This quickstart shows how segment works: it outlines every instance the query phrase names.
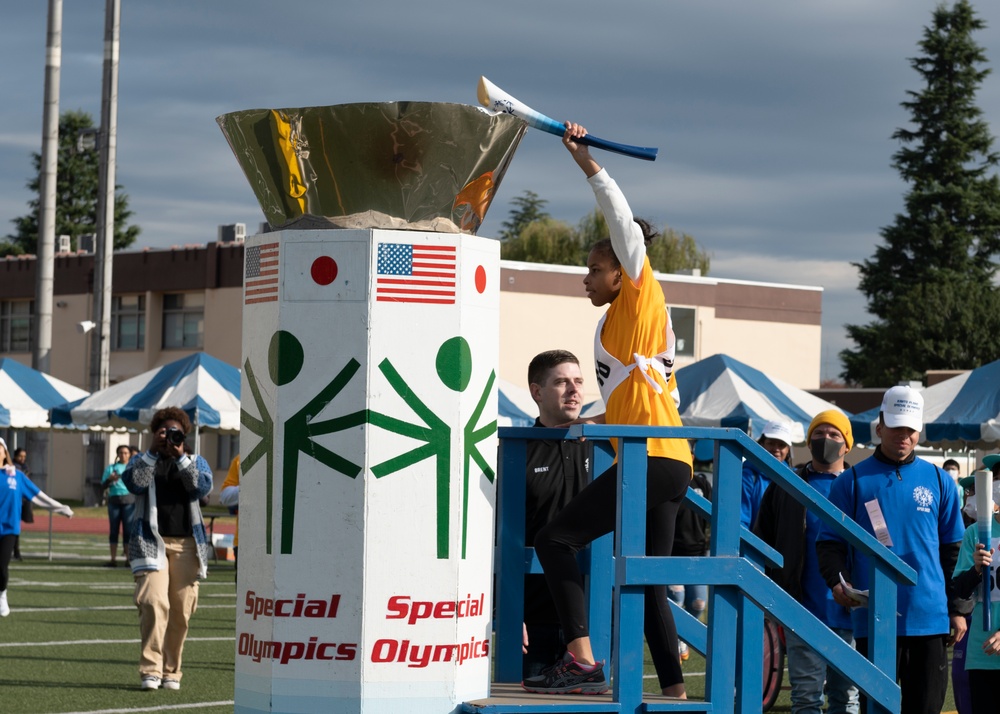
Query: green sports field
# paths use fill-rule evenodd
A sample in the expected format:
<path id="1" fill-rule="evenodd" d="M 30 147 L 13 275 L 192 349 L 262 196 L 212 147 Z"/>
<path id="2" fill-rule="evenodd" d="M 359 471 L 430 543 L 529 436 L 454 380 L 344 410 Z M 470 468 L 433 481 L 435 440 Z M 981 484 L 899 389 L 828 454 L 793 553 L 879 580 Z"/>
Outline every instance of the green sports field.
<path id="1" fill-rule="evenodd" d="M 132 600 L 132 578 L 127 567 L 103 568 L 108 556 L 107 538 L 102 534 L 53 533 L 52 560 L 48 559 L 48 534 L 32 532 L 22 534 L 23 562 L 12 562 L 8 595 L 12 614 L 0 620 L 0 711 L 7 713 L 71 713 L 103 714 L 154 711 L 202 712 L 216 714 L 233 711 L 234 671 L 234 630 L 236 595 L 232 562 L 211 563 L 209 578 L 201 584 L 199 609 L 194 616 L 184 654 L 184 676 L 181 691 L 140 691 L 137 664 L 139 649 L 137 616 Z M 684 665 L 689 695 L 701 699 L 704 689 L 704 661 L 694 652 Z M 785 688 L 772 712 L 790 712 L 786 677 Z M 657 692 L 652 666 L 647 654 L 646 663 L 647 691 Z M 954 709 L 950 694 L 944 711 Z"/>

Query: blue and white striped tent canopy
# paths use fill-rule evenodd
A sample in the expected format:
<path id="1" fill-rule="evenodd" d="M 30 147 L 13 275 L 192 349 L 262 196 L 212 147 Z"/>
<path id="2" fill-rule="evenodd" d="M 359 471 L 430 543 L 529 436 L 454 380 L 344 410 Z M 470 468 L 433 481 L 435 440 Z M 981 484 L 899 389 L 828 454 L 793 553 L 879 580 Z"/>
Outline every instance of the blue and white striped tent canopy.
<path id="1" fill-rule="evenodd" d="M 49 411 L 52 407 L 85 397 L 88 392 L 7 358 L 2 358 L 0 362 L 0 428 L 27 429 L 44 429 L 49 427 Z"/>
<path id="2" fill-rule="evenodd" d="M 1000 442 L 1000 359 L 925 389 L 921 391 L 924 401 L 924 426 L 920 438 L 921 444 L 944 448 L 996 448 Z M 879 443 L 874 429 L 878 422 L 879 406 L 851 417 L 852 430 L 858 443 Z"/>
<path id="3" fill-rule="evenodd" d="M 677 370 L 676 374 L 680 398 L 680 416 L 685 426 L 739 427 L 756 439 L 768 421 L 781 420 L 791 424 L 795 443 L 803 443 L 808 426 L 817 413 L 838 407 L 805 391 L 723 354 L 717 354 Z"/>
<path id="4" fill-rule="evenodd" d="M 238 433 L 240 426 L 240 373 L 238 369 L 204 353 L 195 354 L 146 372 L 52 410 L 51 418 L 54 425 L 143 428 L 148 425 L 154 413 L 163 407 L 178 406 L 186 412 L 197 429 L 228 433 Z"/>
<path id="5" fill-rule="evenodd" d="M 534 425 L 537 413 L 537 407 L 528 390 L 502 379 L 498 379 L 498 426 L 530 427 Z"/>

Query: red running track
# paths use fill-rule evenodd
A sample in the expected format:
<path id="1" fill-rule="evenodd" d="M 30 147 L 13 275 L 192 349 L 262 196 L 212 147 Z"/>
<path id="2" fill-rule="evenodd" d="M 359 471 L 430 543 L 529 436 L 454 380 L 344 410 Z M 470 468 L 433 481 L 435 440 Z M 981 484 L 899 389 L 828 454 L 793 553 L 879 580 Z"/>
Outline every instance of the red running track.
<path id="1" fill-rule="evenodd" d="M 52 515 L 52 532 L 65 533 L 92 534 L 107 534 L 109 530 L 109 521 L 105 518 L 88 516 L 84 517 L 78 516 L 69 519 L 62 516 Z M 34 516 L 34 523 L 22 523 L 22 532 L 38 532 L 47 533 L 49 529 L 49 513 L 41 509 L 35 509 Z M 230 534 L 235 532 L 235 524 L 234 519 L 227 517 L 226 519 L 216 518 L 214 525 L 214 533 Z M 206 528 L 210 525 L 211 516 L 205 516 Z"/>

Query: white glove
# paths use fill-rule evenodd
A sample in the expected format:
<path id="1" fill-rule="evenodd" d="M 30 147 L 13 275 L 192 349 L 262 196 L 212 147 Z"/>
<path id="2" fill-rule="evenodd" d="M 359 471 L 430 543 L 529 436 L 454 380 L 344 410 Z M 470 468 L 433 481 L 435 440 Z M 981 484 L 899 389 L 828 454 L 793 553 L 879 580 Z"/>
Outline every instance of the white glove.
<path id="1" fill-rule="evenodd" d="M 73 512 L 71 508 L 53 499 L 43 492 L 40 492 L 31 499 L 34 504 L 58 514 L 67 517 L 73 517 Z"/>

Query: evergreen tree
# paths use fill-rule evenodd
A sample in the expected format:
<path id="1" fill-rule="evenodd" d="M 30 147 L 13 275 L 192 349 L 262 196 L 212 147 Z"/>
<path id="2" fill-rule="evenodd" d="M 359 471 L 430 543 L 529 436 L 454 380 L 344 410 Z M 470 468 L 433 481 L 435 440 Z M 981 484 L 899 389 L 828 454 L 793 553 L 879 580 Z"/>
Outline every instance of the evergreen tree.
<path id="1" fill-rule="evenodd" d="M 893 136 L 902 143 L 891 164 L 911 187 L 905 197 L 905 212 L 881 230 L 882 241 L 872 258 L 859 264 L 860 288 L 868 300 L 868 312 L 876 318 L 867 325 L 847 325 L 848 334 L 858 347 L 841 352 L 846 381 L 865 386 L 888 386 L 903 380 L 920 379 L 927 369 L 970 369 L 1000 358 L 1000 296 L 993 282 L 1000 245 L 1000 180 L 997 175 L 998 155 L 992 151 L 992 137 L 974 98 L 988 71 L 984 52 L 972 39 L 973 32 L 985 27 L 967 0 L 960 0 L 952 8 L 938 5 L 919 45 L 923 53 L 909 62 L 925 82 L 921 92 L 908 92 L 910 99 L 902 103 L 912 117 L 912 129 L 897 129 Z"/>
<path id="2" fill-rule="evenodd" d="M 511 210 L 509 219 L 502 223 L 499 236 L 502 241 L 507 241 L 518 237 L 525 228 L 532 222 L 548 218 L 549 214 L 543 210 L 547 202 L 532 191 L 526 189 L 522 194 L 511 201 L 515 207 Z"/>
<path id="3" fill-rule="evenodd" d="M 60 116 L 56 196 L 56 220 L 55 235 L 71 235 L 71 248 L 76 250 L 80 235 L 97 233 L 97 209 L 99 194 L 99 152 L 91 150 L 80 151 L 77 146 L 80 133 L 94 127 L 90 114 L 78 111 L 68 111 Z M 11 220 L 17 230 L 4 238 L 6 242 L 0 242 L 0 256 L 12 254 L 36 254 L 38 241 L 41 181 L 41 153 L 33 153 L 32 158 L 36 175 L 26 184 L 37 196 L 28 202 L 31 213 Z M 132 213 L 128 208 L 128 196 L 119 192 L 122 187 L 116 185 L 114 249 L 122 249 L 134 243 L 140 232 L 140 227 L 124 225 Z"/>

